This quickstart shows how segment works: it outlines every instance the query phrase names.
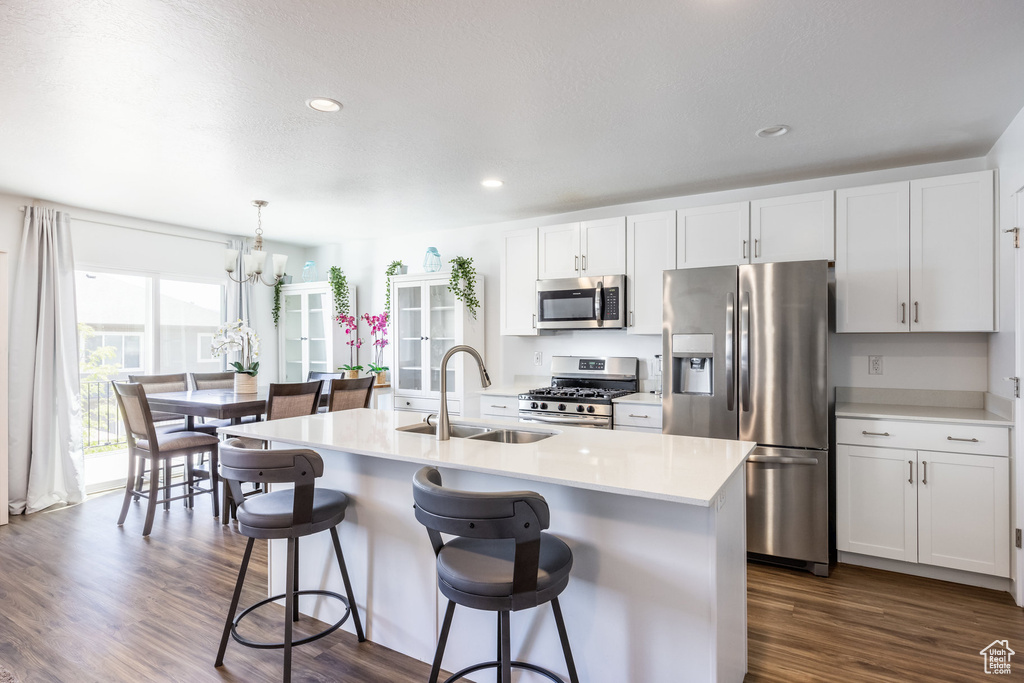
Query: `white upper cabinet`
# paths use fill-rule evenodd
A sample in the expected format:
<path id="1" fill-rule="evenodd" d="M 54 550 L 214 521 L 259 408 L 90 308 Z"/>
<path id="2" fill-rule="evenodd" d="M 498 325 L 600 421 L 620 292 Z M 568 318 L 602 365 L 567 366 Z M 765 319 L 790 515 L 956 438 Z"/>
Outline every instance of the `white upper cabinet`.
<path id="1" fill-rule="evenodd" d="M 538 279 L 566 278 L 624 274 L 626 265 L 626 240 L 625 217 L 549 226 L 539 228 L 539 240 Z"/>
<path id="2" fill-rule="evenodd" d="M 834 192 L 828 191 L 753 201 L 750 206 L 751 263 L 760 263 L 825 259 L 830 261 L 834 259 L 834 237 L 835 233 Z"/>
<path id="3" fill-rule="evenodd" d="M 836 322 L 838 332 L 901 332 L 910 330 L 908 311 L 910 283 L 909 185 L 901 182 L 837 191 L 836 196 L 837 249 L 836 268 L 837 303 Z"/>
<path id="4" fill-rule="evenodd" d="M 731 204 L 683 209 L 677 211 L 675 250 L 675 268 L 691 268 L 741 264 L 748 263 L 750 251 L 749 236 L 750 202 L 740 202 Z"/>
<path id="5" fill-rule="evenodd" d="M 662 334 L 662 308 L 663 270 L 675 268 L 675 245 L 676 213 L 670 211 L 627 217 L 626 257 L 627 295 L 628 304 L 627 315 L 627 334 Z"/>
<path id="6" fill-rule="evenodd" d="M 843 190 L 837 193 L 837 251 L 836 256 L 837 332 L 937 332 L 994 331 L 993 172 L 982 172 Z"/>
<path id="7" fill-rule="evenodd" d="M 994 331 L 993 173 L 989 171 L 973 173 L 914 181 L 910 182 L 910 236 L 911 250 L 910 273 L 914 314 L 912 329 L 920 331 Z"/>
<path id="8" fill-rule="evenodd" d="M 580 222 L 542 227 L 538 231 L 539 239 L 538 279 L 547 279 L 579 277 L 580 271 Z"/>
<path id="9" fill-rule="evenodd" d="M 626 217 L 614 218 L 582 222 L 580 232 L 581 276 L 623 275 L 626 270 Z"/>
<path id="10" fill-rule="evenodd" d="M 503 237 L 500 277 L 500 334 L 530 336 L 539 334 L 536 327 L 536 281 L 538 277 L 538 228 L 506 232 Z"/>

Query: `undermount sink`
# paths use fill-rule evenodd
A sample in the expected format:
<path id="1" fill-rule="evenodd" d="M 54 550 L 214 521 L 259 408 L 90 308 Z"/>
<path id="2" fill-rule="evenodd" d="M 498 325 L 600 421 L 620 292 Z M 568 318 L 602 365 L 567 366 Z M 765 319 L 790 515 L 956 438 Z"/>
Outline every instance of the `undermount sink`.
<path id="1" fill-rule="evenodd" d="M 531 443 L 545 439 L 555 435 L 551 432 L 544 432 L 508 429 L 495 429 L 469 437 L 474 440 L 513 444 Z"/>
<path id="2" fill-rule="evenodd" d="M 450 437 L 511 444 L 531 443 L 545 439 L 555 435 L 555 432 L 512 429 L 479 425 L 451 424 Z M 396 428 L 396 430 L 410 433 L 436 436 L 437 424 L 421 423 L 423 422 Z"/>
<path id="3" fill-rule="evenodd" d="M 452 424 L 450 427 L 450 433 L 451 437 L 464 438 L 470 437 L 488 432 L 491 428 L 483 426 Z M 436 423 L 428 424 L 423 422 L 396 428 L 397 430 L 411 433 L 431 435 L 436 436 L 437 431 L 437 427 Z"/>

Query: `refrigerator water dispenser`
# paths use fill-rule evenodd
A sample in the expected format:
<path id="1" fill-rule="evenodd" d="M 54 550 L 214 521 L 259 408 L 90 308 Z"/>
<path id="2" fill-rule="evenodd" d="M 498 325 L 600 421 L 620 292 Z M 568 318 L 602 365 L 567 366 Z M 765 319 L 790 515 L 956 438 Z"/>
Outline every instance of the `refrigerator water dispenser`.
<path id="1" fill-rule="evenodd" d="M 673 394 L 713 395 L 714 355 L 714 334 L 672 334 Z"/>

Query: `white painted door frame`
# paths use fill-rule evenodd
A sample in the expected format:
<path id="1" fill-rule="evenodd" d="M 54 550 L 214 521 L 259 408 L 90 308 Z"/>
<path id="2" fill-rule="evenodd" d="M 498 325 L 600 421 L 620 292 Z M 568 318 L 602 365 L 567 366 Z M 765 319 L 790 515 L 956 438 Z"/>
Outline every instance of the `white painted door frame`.
<path id="1" fill-rule="evenodd" d="M 1024 529 L 1024 470 L 1021 466 L 1020 458 L 1024 453 L 1024 399 L 1018 397 L 1014 401 L 1014 435 L 1013 440 L 1014 450 L 1011 465 L 1013 469 L 1013 528 Z M 1024 302 L 1024 278 L 1022 278 L 1022 249 L 1014 249 L 1015 286 L 1014 295 L 1015 368 L 1014 373 L 1017 378 L 1024 376 L 1024 339 L 1022 339 L 1022 324 L 1024 320 L 1021 309 Z M 1024 608 L 1024 560 L 1021 549 L 1013 547 L 1011 555 L 1014 559 L 1012 577 L 1014 581 L 1013 588 L 1015 602 Z M 1024 187 L 1020 187 L 1013 197 L 1016 207 L 1016 215 L 1014 227 L 1021 227 L 1024 220 Z"/>
<path id="2" fill-rule="evenodd" d="M 8 301 L 9 276 L 8 271 L 8 256 L 6 252 L 0 252 L 0 525 L 8 524 L 9 520 L 9 506 L 8 429 Z"/>

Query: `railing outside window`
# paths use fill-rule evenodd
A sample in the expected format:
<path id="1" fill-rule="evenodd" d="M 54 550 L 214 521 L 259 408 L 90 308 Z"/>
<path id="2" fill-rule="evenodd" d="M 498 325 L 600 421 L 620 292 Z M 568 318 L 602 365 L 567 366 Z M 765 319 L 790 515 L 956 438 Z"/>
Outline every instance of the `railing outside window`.
<path id="1" fill-rule="evenodd" d="M 85 381 L 80 384 L 83 428 L 83 447 L 86 455 L 125 447 L 127 443 L 113 387 L 110 381 Z"/>

